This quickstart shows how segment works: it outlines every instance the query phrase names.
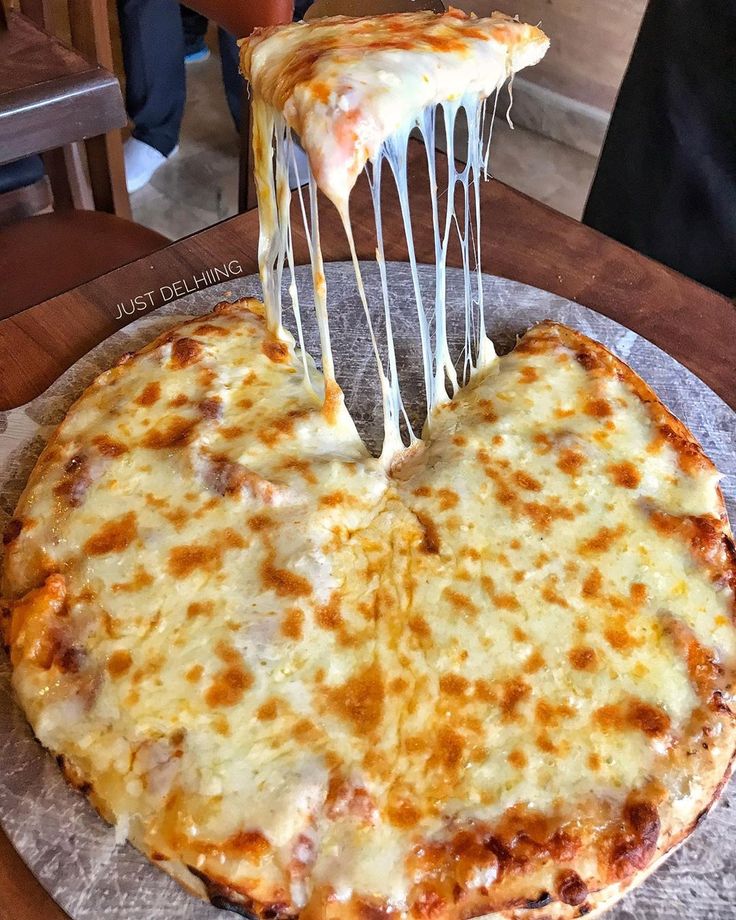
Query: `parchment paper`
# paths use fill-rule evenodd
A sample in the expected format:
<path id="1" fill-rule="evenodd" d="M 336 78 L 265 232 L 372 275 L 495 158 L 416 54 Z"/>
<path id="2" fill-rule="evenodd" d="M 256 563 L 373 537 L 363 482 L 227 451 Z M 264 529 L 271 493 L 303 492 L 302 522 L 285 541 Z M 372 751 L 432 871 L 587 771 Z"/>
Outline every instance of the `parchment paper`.
<path id="1" fill-rule="evenodd" d="M 34 874 L 73 920 L 223 920 L 223 913 L 187 894 L 129 845 L 115 846 L 113 833 L 82 797 L 67 786 L 52 758 L 38 745 L 10 694 L 8 661 L 0 651 L 0 823 Z M 616 323 L 584 307 L 531 287 L 490 276 L 483 276 L 489 333 L 501 353 L 511 348 L 516 336 L 537 320 L 549 318 L 568 323 L 607 345 L 654 387 L 666 405 L 689 426 L 724 475 L 723 487 L 732 521 L 736 521 L 736 414 L 695 376 L 655 346 Z M 47 436 L 85 386 L 124 352 L 137 349 L 185 315 L 208 312 L 220 300 L 261 293 L 258 277 L 248 277 L 206 289 L 170 304 L 149 316 L 145 315 L 98 346 L 33 402 L 0 416 L 0 527 L 11 516 L 20 491 Z M 736 920 L 736 791 L 732 782 L 720 804 L 696 833 L 654 876 L 615 907 L 609 915 L 614 920 Z M 363 436 L 374 447 L 380 442 L 380 411 L 374 366 L 350 265 L 332 262 L 326 268 L 337 367 L 348 405 Z M 405 398 L 413 418 L 422 421 L 423 403 L 414 296 L 407 264 L 388 265 L 397 347 Z M 462 272 L 450 269 L 448 273 L 450 340 L 456 356 L 462 348 Z M 383 328 L 379 276 L 374 264 L 365 263 L 364 277 L 379 336 Z M 297 284 L 305 317 L 311 315 L 311 282 L 307 269 L 299 269 Z M 434 268 L 420 266 L 421 284 L 431 306 L 434 295 Z M 318 356 L 315 324 L 306 319 L 308 350 Z"/>

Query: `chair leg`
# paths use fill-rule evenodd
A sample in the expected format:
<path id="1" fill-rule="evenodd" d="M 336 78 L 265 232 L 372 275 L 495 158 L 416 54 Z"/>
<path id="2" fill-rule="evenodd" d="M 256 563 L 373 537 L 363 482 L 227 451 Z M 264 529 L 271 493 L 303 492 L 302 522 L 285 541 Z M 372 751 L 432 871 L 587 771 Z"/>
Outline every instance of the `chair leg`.
<path id="1" fill-rule="evenodd" d="M 126 183 L 122 139 L 120 131 L 113 131 L 86 141 L 87 159 L 95 210 L 114 214 L 125 219 L 131 219 L 131 208 Z"/>
<path id="2" fill-rule="evenodd" d="M 95 206 L 93 193 L 84 158 L 81 143 L 75 143 L 46 152 L 42 156 L 53 194 L 55 210 L 63 211 L 74 210 L 93 210 Z"/>
<path id="3" fill-rule="evenodd" d="M 251 108 L 247 89 L 244 89 L 241 111 L 240 130 L 239 186 L 238 191 L 238 212 L 242 213 L 256 207 L 257 203 L 253 170 L 252 153 L 252 135 Z"/>

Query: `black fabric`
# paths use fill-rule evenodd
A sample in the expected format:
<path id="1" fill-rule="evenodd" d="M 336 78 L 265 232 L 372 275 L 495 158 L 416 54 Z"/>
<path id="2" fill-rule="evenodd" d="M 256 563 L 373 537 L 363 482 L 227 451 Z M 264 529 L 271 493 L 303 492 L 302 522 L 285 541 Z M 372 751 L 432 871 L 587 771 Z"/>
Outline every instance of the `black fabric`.
<path id="1" fill-rule="evenodd" d="M 239 71 L 239 50 L 236 38 L 220 27 L 218 33 L 221 67 L 223 82 L 227 104 L 237 130 L 239 131 L 241 112 L 242 98 L 245 87 L 245 81 Z"/>
<path id="2" fill-rule="evenodd" d="M 121 39 L 126 78 L 126 110 L 134 125 L 133 136 L 168 156 L 178 142 L 186 95 L 183 31 L 178 3 L 174 0 L 117 0 Z"/>
<path id="3" fill-rule="evenodd" d="M 40 155 L 34 154 L 0 166 L 0 194 L 11 191 L 31 185 L 42 178 L 45 173 L 43 162 Z"/>
<path id="4" fill-rule="evenodd" d="M 185 55 L 201 50 L 206 46 L 205 37 L 208 27 L 208 19 L 201 14 L 181 4 L 180 13 L 184 35 Z"/>
<path id="5" fill-rule="evenodd" d="M 117 0 L 126 80 L 126 108 L 134 127 L 133 136 L 168 156 L 178 142 L 186 97 L 185 52 L 185 31 L 191 42 L 204 36 L 208 19 L 193 11 L 180 7 L 176 0 Z M 227 103 L 237 130 L 240 119 L 241 100 L 244 82 L 239 73 L 237 40 L 222 29 L 218 31 L 223 81 Z"/>
<path id="6" fill-rule="evenodd" d="M 736 296 L 736 0 L 650 0 L 626 75 L 623 80 L 583 219 L 586 224 L 730 296 Z"/>

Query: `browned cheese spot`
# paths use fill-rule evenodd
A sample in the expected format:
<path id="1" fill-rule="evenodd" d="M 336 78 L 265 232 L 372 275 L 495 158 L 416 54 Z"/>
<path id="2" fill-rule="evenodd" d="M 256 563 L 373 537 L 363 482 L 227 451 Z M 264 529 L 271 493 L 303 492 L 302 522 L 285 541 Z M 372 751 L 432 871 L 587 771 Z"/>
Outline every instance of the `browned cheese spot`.
<path id="1" fill-rule="evenodd" d="M 460 675 L 451 673 L 448 673 L 441 676 L 439 682 L 439 686 L 442 693 L 454 696 L 464 696 L 468 690 L 470 685 L 468 680 Z"/>
<path id="2" fill-rule="evenodd" d="M 197 683 L 201 678 L 204 672 L 204 668 L 201 664 L 197 664 L 188 669 L 185 675 L 186 680 L 191 683 Z"/>
<path id="3" fill-rule="evenodd" d="M 256 714 L 258 719 L 261 721 L 272 721 L 276 719 L 278 712 L 277 700 L 275 698 L 271 698 L 259 707 Z"/>
<path id="4" fill-rule="evenodd" d="M 161 392 L 161 387 L 159 382 L 153 382 L 146 385 L 134 402 L 139 405 L 145 407 L 151 406 L 160 398 Z"/>
<path id="5" fill-rule="evenodd" d="M 87 492 L 93 481 L 88 458 L 83 454 L 76 454 L 70 458 L 64 467 L 64 474 L 60 480 L 54 488 L 55 495 L 66 500 L 71 507 L 80 507 L 84 501 Z"/>
<path id="6" fill-rule="evenodd" d="M 608 467 L 608 471 L 614 483 L 622 488 L 633 489 L 637 488 L 641 481 L 641 475 L 634 464 L 629 461 L 625 461 L 617 464 L 612 464 Z"/>
<path id="7" fill-rule="evenodd" d="M 528 491 L 538 492 L 542 490 L 542 485 L 537 479 L 522 471 L 518 471 L 513 474 L 513 481 L 520 487 Z"/>
<path id="8" fill-rule="evenodd" d="M 275 447 L 282 438 L 288 438 L 293 436 L 296 423 L 306 418 L 311 413 L 306 409 L 295 409 L 290 411 L 283 416 L 273 419 L 261 429 L 257 433 L 258 438 L 268 447 Z"/>
<path id="9" fill-rule="evenodd" d="M 223 642 L 218 642 L 215 648 L 216 653 L 224 663 L 225 667 L 216 672 L 210 685 L 205 692 L 204 698 L 207 705 L 212 708 L 235 706 L 243 697 L 246 691 L 252 687 L 254 682 L 253 676 L 247 668 L 240 653 L 233 647 Z"/>
<path id="10" fill-rule="evenodd" d="M 264 339 L 262 346 L 262 352 L 269 360 L 275 363 L 284 363 L 288 361 L 289 351 L 287 343 L 281 341 L 272 337 Z"/>
<path id="11" fill-rule="evenodd" d="M 431 517 L 424 513 L 415 511 L 414 514 L 422 530 L 422 540 L 419 548 L 426 554 L 439 554 L 441 546 L 438 529 Z"/>
<path id="12" fill-rule="evenodd" d="M 319 501 L 320 507 L 336 507 L 345 503 L 348 497 L 344 491 L 340 490 L 336 490 L 320 497 Z"/>
<path id="13" fill-rule="evenodd" d="M 505 681 L 502 685 L 501 703 L 502 717 L 502 721 L 506 722 L 515 721 L 518 717 L 517 708 L 521 702 L 525 700 L 531 693 L 531 689 L 530 685 L 520 678 L 512 678 Z"/>
<path id="14" fill-rule="evenodd" d="M 480 410 L 479 414 L 481 421 L 491 424 L 496 422 L 498 420 L 498 416 L 491 400 L 487 399 L 480 399 L 477 404 Z"/>
<path id="15" fill-rule="evenodd" d="M 507 756 L 508 762 L 517 769 L 522 769 L 527 766 L 528 760 L 525 754 L 520 749 L 513 749 Z"/>
<path id="16" fill-rule="evenodd" d="M 660 831 L 660 820 L 656 807 L 650 802 L 632 799 L 626 803 L 623 812 L 623 827 L 618 827 L 611 840 L 609 861 L 613 878 L 621 880 L 629 877 L 637 870 L 641 871 L 647 867 L 655 853 Z"/>
<path id="17" fill-rule="evenodd" d="M 574 714 L 574 710 L 566 704 L 553 704 L 547 700 L 543 699 L 538 701 L 535 707 L 535 719 L 541 725 L 548 728 L 557 728 Z"/>
<path id="18" fill-rule="evenodd" d="M 225 327 L 216 325 L 212 323 L 206 322 L 196 326 L 193 331 L 194 334 L 200 336 L 223 337 L 227 337 L 230 333 L 229 329 Z"/>
<path id="19" fill-rule="evenodd" d="M 101 454 L 106 457 L 113 458 L 120 456 L 128 452 L 127 446 L 121 442 L 106 435 L 100 435 L 93 438 L 93 442 Z"/>
<path id="20" fill-rule="evenodd" d="M 629 619 L 626 615 L 620 614 L 616 614 L 608 617 L 604 629 L 604 635 L 610 645 L 616 650 L 625 654 L 642 644 L 642 641 L 632 636 L 628 630 L 628 625 Z"/>
<path id="21" fill-rule="evenodd" d="M 286 610 L 281 626 L 281 632 L 283 636 L 295 640 L 300 640 L 303 635 L 304 612 L 301 609 L 294 607 Z"/>
<path id="22" fill-rule="evenodd" d="M 378 664 L 372 663 L 341 685 L 328 690 L 328 700 L 333 711 L 351 725 L 357 732 L 372 731 L 378 728 L 383 717 L 385 692 L 383 675 Z"/>
<path id="23" fill-rule="evenodd" d="M 602 585 L 602 576 L 600 572 L 597 568 L 593 568 L 583 581 L 582 590 L 582 595 L 588 598 L 597 597 L 600 593 Z"/>
<path id="24" fill-rule="evenodd" d="M 603 553 L 609 550 L 613 545 L 623 534 L 625 530 L 624 525 L 619 525 L 615 528 L 602 527 L 590 538 L 581 542 L 578 548 L 580 553 L 584 555 L 594 555 Z"/>
<path id="25" fill-rule="evenodd" d="M 594 398 L 587 401 L 584 408 L 585 413 L 590 416 L 600 418 L 608 418 L 612 413 L 612 409 L 610 404 L 606 399 L 600 398 Z"/>
<path id="26" fill-rule="evenodd" d="M 84 545 L 84 552 L 89 555 L 105 555 L 125 550 L 137 536 L 137 517 L 135 512 L 128 512 L 108 522 L 87 540 Z"/>
<path id="27" fill-rule="evenodd" d="M 312 594 L 312 587 L 309 581 L 302 576 L 289 570 L 276 566 L 274 554 L 270 554 L 261 566 L 261 577 L 265 587 L 272 590 L 280 597 L 304 597 Z"/>
<path id="28" fill-rule="evenodd" d="M 111 677 L 116 678 L 120 677 L 128 671 L 132 663 L 132 659 L 128 650 L 117 650 L 108 657 L 106 665 L 107 670 Z"/>
<path id="29" fill-rule="evenodd" d="M 333 591 L 327 604 L 317 606 L 315 610 L 315 620 L 318 626 L 324 629 L 331 630 L 337 630 L 342 628 L 344 624 L 340 608 L 341 599 L 338 591 Z"/>
<path id="30" fill-rule="evenodd" d="M 282 463 L 282 468 L 296 471 L 301 474 L 305 481 L 311 484 L 317 484 L 317 478 L 311 468 L 311 465 L 309 461 L 296 458 L 289 458 Z"/>
<path id="31" fill-rule="evenodd" d="M 187 577 L 197 570 L 208 571 L 215 571 L 221 562 L 222 556 L 221 550 L 217 547 L 195 544 L 175 547 L 170 550 L 167 565 L 167 569 L 170 574 L 177 578 Z"/>
<path id="32" fill-rule="evenodd" d="M 440 726 L 431 740 L 431 753 L 427 763 L 428 767 L 437 769 L 448 776 L 456 776 L 462 765 L 466 756 L 466 743 L 462 735 L 452 727 L 446 724 Z"/>
<path id="33" fill-rule="evenodd" d="M 181 416 L 172 416 L 162 426 L 151 430 L 140 440 L 143 447 L 160 450 L 183 447 L 189 444 L 193 438 L 195 429 L 197 424 L 196 420 L 188 419 Z"/>
<path id="34" fill-rule="evenodd" d="M 523 365 L 520 370 L 520 382 L 527 384 L 537 381 L 539 377 L 537 369 L 529 365 Z"/>
<path id="35" fill-rule="evenodd" d="M 211 616 L 214 611 L 215 606 L 213 601 L 196 601 L 190 603 L 187 608 L 187 619 L 193 619 L 200 616 Z"/>
<path id="36" fill-rule="evenodd" d="M 188 337 L 181 337 L 173 342 L 171 352 L 171 363 L 174 368 L 183 369 L 199 361 L 204 351 L 203 345 L 196 340 Z"/>
<path id="37" fill-rule="evenodd" d="M 135 571 L 132 578 L 128 582 L 113 583 L 111 587 L 113 592 L 117 593 L 121 592 L 132 593 L 139 591 L 153 584 L 154 580 L 153 576 L 142 567 L 138 566 Z"/>
<path id="38" fill-rule="evenodd" d="M 632 729 L 638 730 L 650 737 L 661 737 L 667 734 L 671 725 L 671 720 L 665 711 L 661 708 L 636 698 L 631 698 L 625 701 L 600 707 L 594 714 L 594 721 L 604 732 L 611 731 L 624 731 Z"/>
<path id="39" fill-rule="evenodd" d="M 331 380 L 327 380 L 325 386 L 325 395 L 322 410 L 323 415 L 329 424 L 335 425 L 339 415 L 339 411 L 343 401 L 343 396 L 342 391 L 335 381 Z"/>
<path id="40" fill-rule="evenodd" d="M 198 405 L 198 410 L 203 418 L 209 420 L 217 420 L 221 418 L 223 413 L 223 406 L 222 399 L 216 396 L 204 398 Z"/>
<path id="41" fill-rule="evenodd" d="M 474 616 L 478 614 L 478 607 L 468 596 L 451 588 L 447 587 L 442 592 L 443 596 L 447 598 L 451 604 L 458 612 Z"/>
<path id="42" fill-rule="evenodd" d="M 564 608 L 568 608 L 569 606 L 568 601 L 558 591 L 556 587 L 556 578 L 553 576 L 547 580 L 541 591 L 542 597 L 547 603 Z"/>
<path id="43" fill-rule="evenodd" d="M 597 655 L 596 650 L 588 646 L 577 646 L 569 651 L 568 658 L 573 668 L 583 671 L 591 671 L 595 670 L 597 663 Z"/>
<path id="44" fill-rule="evenodd" d="M 546 661 L 539 649 L 535 649 L 529 656 L 524 664 L 524 671 L 529 674 L 536 673 L 546 666 Z"/>
<path id="45" fill-rule="evenodd" d="M 566 447 L 561 453 L 557 461 L 557 466 L 561 471 L 570 476 L 577 476 L 586 462 L 585 456 L 580 452 Z"/>
<path id="46" fill-rule="evenodd" d="M 421 615 L 415 615 L 409 620 L 408 625 L 411 632 L 420 637 L 426 639 L 431 639 L 432 633 L 428 623 Z"/>
<path id="47" fill-rule="evenodd" d="M 436 490 L 436 496 L 439 500 L 439 506 L 441 511 L 449 510 L 456 507 L 459 502 L 459 496 L 455 491 L 449 488 L 440 488 Z"/>
<path id="48" fill-rule="evenodd" d="M 251 863 L 260 864 L 271 848 L 267 838 L 259 831 L 240 831 L 225 842 L 223 849 L 226 854 L 232 857 L 244 859 Z"/>
<path id="49" fill-rule="evenodd" d="M 630 596 L 632 603 L 636 606 L 641 606 L 647 602 L 648 598 L 648 587 L 643 583 L 637 582 L 633 582 L 630 587 Z"/>
<path id="50" fill-rule="evenodd" d="M 392 794 L 389 799 L 387 810 L 387 815 L 388 819 L 393 826 L 406 829 L 414 828 L 421 817 L 421 813 L 411 799 L 407 792 L 401 794 Z"/>

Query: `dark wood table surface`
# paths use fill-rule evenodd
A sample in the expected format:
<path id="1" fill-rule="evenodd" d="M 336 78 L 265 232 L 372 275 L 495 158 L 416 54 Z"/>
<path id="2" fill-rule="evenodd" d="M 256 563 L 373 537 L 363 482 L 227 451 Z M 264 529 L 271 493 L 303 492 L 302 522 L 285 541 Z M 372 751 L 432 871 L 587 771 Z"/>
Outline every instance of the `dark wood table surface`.
<path id="1" fill-rule="evenodd" d="M 736 307 L 725 298 L 495 181 L 482 186 L 484 269 L 547 290 L 583 304 L 617 320 L 658 345 L 696 373 L 731 406 L 736 409 Z M 15 407 L 35 397 L 77 359 L 118 328 L 163 304 L 208 270 L 236 261 L 245 275 L 257 271 L 258 214 L 251 212 L 225 221 L 158 252 L 0 322 L 0 409 Z M 65 916 L 35 881 L 0 832 L 0 920 L 64 920 Z M 410 152 L 415 243 L 419 262 L 433 262 L 434 246 L 423 172 L 424 153 L 417 144 Z M 351 205 L 359 256 L 372 259 L 374 250 L 373 218 L 366 185 L 361 183 L 354 190 Z M 384 227 L 387 259 L 406 259 L 399 211 L 391 196 L 384 199 Z M 322 216 L 323 247 L 326 261 L 350 258 L 339 221 Z M 303 233 L 295 231 L 295 247 L 299 263 L 308 261 Z M 121 302 L 134 315 L 121 317 Z M 458 264 L 458 253 L 452 253 L 451 262 Z"/>
<path id="2" fill-rule="evenodd" d="M 127 118 L 118 81 L 112 73 L 98 65 L 89 63 L 85 58 L 42 30 L 20 13 L 9 11 L 7 27 L 0 30 L 0 163 L 7 163 L 27 155 L 41 152 L 105 133 L 125 125 Z"/>

